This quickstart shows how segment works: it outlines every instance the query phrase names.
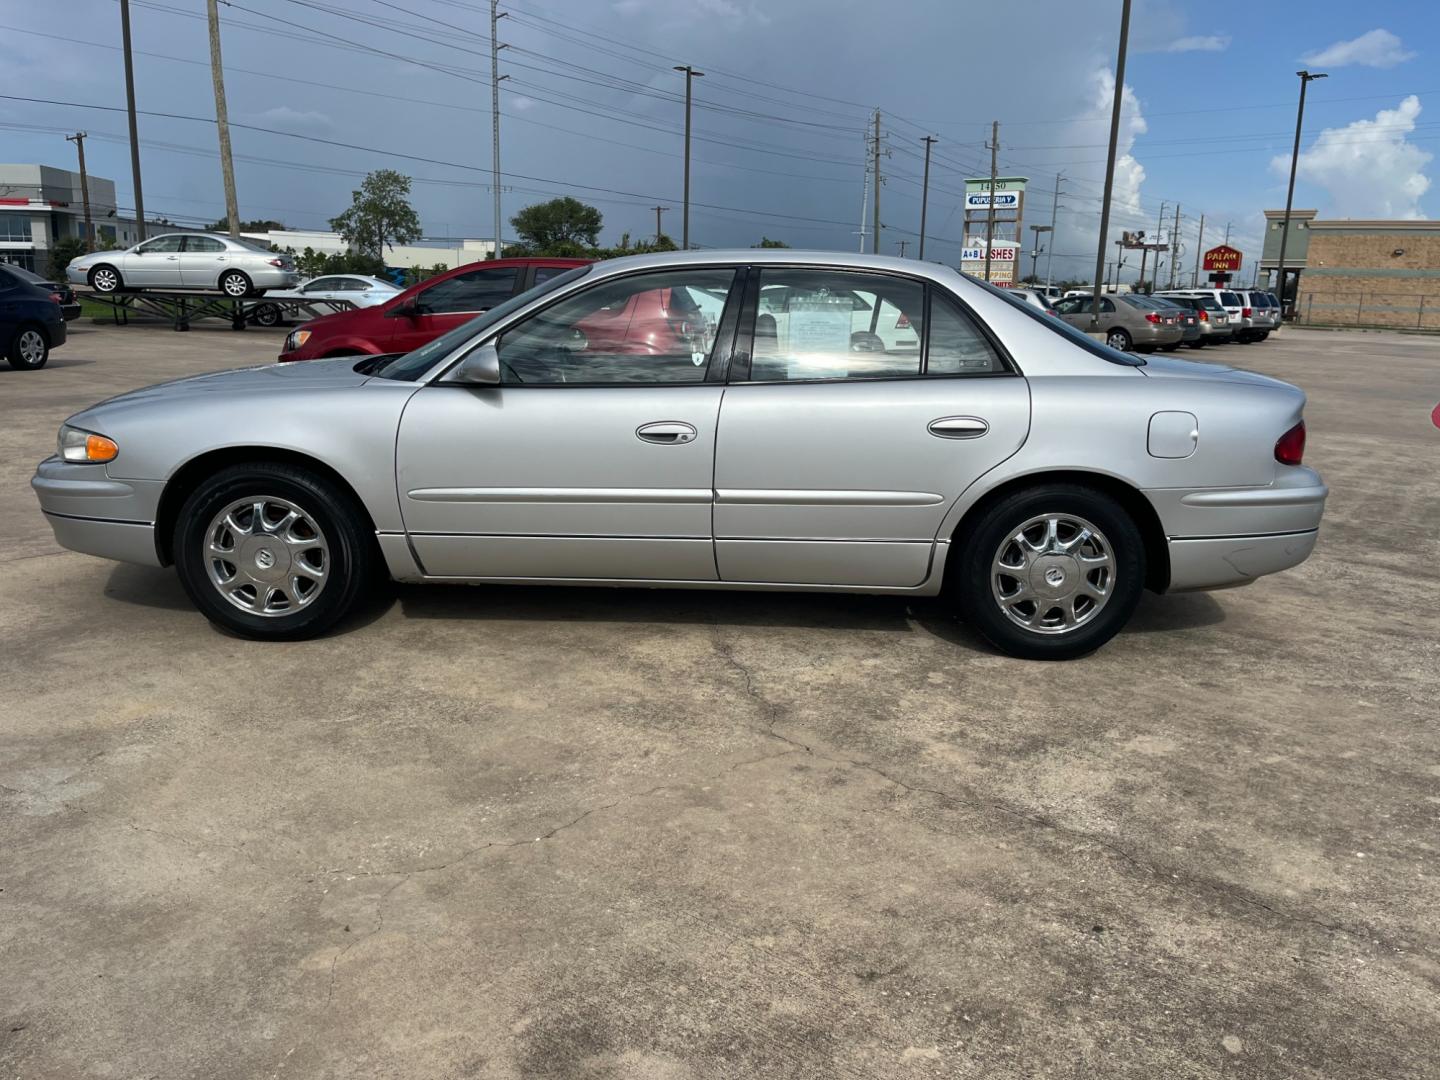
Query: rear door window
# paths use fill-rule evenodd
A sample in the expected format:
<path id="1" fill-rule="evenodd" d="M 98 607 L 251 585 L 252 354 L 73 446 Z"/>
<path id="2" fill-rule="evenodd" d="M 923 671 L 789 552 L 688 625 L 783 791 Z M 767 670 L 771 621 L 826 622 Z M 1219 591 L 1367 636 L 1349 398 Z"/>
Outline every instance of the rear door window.
<path id="1" fill-rule="evenodd" d="M 515 267 L 476 269 L 441 281 L 419 293 L 417 300 L 422 314 L 481 312 L 490 309 L 510 297 L 514 289 L 518 272 Z"/>

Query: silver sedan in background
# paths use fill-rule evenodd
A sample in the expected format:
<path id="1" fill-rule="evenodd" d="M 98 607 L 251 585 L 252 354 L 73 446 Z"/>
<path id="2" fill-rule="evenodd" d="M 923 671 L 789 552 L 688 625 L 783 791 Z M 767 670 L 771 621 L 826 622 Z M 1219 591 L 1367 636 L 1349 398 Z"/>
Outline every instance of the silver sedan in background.
<path id="1" fill-rule="evenodd" d="M 93 252 L 70 261 L 66 276 L 72 284 L 87 285 L 97 293 L 108 294 L 135 289 L 216 291 L 237 298 L 262 294 L 265 290 L 291 288 L 301 281 L 291 256 L 275 253 L 257 242 L 212 233 L 172 233 L 154 237 L 125 250 Z"/>
<path id="2" fill-rule="evenodd" d="M 1242 585 L 1305 560 L 1316 542 L 1327 487 L 1302 461 L 1304 394 L 1284 382 L 1220 366 L 1120 353 L 1005 293 L 939 265 L 864 255 L 747 249 L 643 255 L 575 268 L 404 355 L 352 357 L 206 374 L 116 397 L 70 417 L 32 483 L 59 542 L 70 549 L 153 566 L 174 565 L 190 598 L 213 623 L 244 636 L 284 640 L 318 635 L 353 609 L 378 571 L 400 581 L 518 583 L 847 592 L 947 598 L 995 646 L 1015 656 L 1049 660 L 1078 656 L 1101 646 L 1125 625 L 1145 588 L 1164 593 Z M 856 310 L 893 310 L 913 329 L 920 347 L 895 348 L 855 325 Z"/>

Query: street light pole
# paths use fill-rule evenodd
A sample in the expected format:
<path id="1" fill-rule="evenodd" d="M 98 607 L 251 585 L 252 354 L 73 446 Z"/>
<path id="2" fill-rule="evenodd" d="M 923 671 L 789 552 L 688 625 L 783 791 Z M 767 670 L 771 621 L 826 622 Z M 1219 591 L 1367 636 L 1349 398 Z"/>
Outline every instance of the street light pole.
<path id="1" fill-rule="evenodd" d="M 703 77 L 704 73 L 696 70 L 690 65 L 675 65 L 674 70 L 682 72 L 686 75 L 685 104 L 684 167 L 682 225 L 682 250 L 690 250 L 689 232 L 690 204 L 691 143 L 692 82 L 694 77 Z"/>
<path id="2" fill-rule="evenodd" d="M 223 77 L 223 69 L 217 0 L 207 0 L 207 17 L 209 33 L 210 56 L 224 195 L 229 236 L 238 240 L 240 233 L 239 215 L 228 121 L 228 112 Z"/>
<path id="3" fill-rule="evenodd" d="M 1032 272 L 1030 276 L 1032 282 L 1037 280 L 1037 273 L 1040 233 L 1050 233 L 1053 246 L 1053 230 L 1052 226 L 1036 225 L 1029 226 L 1034 234 L 1032 241 Z"/>
<path id="4" fill-rule="evenodd" d="M 1102 211 L 1095 268 L 1091 317 L 1091 329 L 1098 331 L 1100 327 L 1100 307 L 1101 279 L 1104 269 L 1114 176 L 1119 126 L 1123 99 L 1125 65 L 1131 8 L 1131 0 L 1123 0 L 1117 57 L 1106 173 L 1103 194 Z"/>
<path id="5" fill-rule="evenodd" d="M 1302 136 L 1303 116 L 1307 85 L 1311 81 L 1328 77 L 1325 73 L 1310 73 L 1307 69 L 1295 72 L 1300 79 L 1300 88 L 1296 127 L 1285 209 L 1282 225 L 1282 235 L 1277 270 L 1278 292 L 1283 320 L 1286 300 L 1285 264 L 1287 240 L 1293 201 L 1293 192 L 1298 162 L 1298 157 Z"/>
<path id="6" fill-rule="evenodd" d="M 922 191 L 922 198 L 918 252 L 918 258 L 923 261 L 925 251 L 926 223 L 928 204 L 928 185 L 932 144 L 937 143 L 937 138 L 927 135 L 921 140 L 925 145 L 925 152 Z"/>

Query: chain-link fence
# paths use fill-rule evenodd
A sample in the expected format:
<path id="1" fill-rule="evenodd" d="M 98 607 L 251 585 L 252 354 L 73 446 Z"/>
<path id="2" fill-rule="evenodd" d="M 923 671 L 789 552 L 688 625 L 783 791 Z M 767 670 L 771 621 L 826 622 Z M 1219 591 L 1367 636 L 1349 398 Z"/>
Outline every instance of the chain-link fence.
<path id="1" fill-rule="evenodd" d="M 1380 328 L 1440 330 L 1440 295 L 1382 291 L 1327 292 L 1306 290 L 1299 296 L 1294 320 L 1301 325 Z"/>

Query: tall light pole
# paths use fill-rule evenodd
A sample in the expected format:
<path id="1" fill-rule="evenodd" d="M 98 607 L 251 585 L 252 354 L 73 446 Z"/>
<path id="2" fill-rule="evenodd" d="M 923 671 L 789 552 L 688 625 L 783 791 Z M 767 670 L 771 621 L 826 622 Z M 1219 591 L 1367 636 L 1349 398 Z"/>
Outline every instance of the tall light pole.
<path id="1" fill-rule="evenodd" d="M 501 48 L 507 47 L 498 42 L 498 20 L 508 15 L 498 11 L 498 0 L 491 0 L 490 11 L 492 86 L 492 171 L 494 254 L 495 259 L 503 258 L 502 231 L 502 187 L 501 182 L 499 84 L 503 77 L 498 73 L 498 54 Z"/>
<path id="2" fill-rule="evenodd" d="M 1106 174 L 1103 195 L 1101 219 L 1094 278 L 1091 326 L 1092 330 L 1098 330 L 1100 325 L 1100 307 L 1101 279 L 1104 269 L 1113 185 L 1119 126 L 1123 99 L 1125 65 L 1131 7 L 1131 0 L 1123 0 L 1118 47 Z"/>
<path id="3" fill-rule="evenodd" d="M 932 144 L 937 143 L 937 138 L 927 135 L 920 140 L 925 144 L 925 152 L 922 191 L 922 198 L 918 255 L 918 259 L 923 261 L 925 252 L 926 225 L 928 202 L 928 185 Z"/>
<path id="4" fill-rule="evenodd" d="M 674 70 L 682 72 L 686 75 L 685 106 L 684 166 L 682 225 L 682 250 L 690 250 L 689 232 L 690 204 L 691 145 L 692 84 L 694 77 L 703 77 L 704 73 L 696 70 L 690 65 L 675 65 Z"/>
<path id="5" fill-rule="evenodd" d="M 1058 205 L 1058 200 L 1061 193 L 1060 188 L 1064 180 L 1063 173 L 1056 173 L 1055 188 L 1052 194 L 1052 217 L 1050 225 L 1050 245 L 1047 251 L 1047 274 L 1046 283 L 1047 295 L 1052 283 L 1054 235 L 1057 221 Z"/>
<path id="6" fill-rule="evenodd" d="M 1300 88 L 1295 135 L 1284 216 L 1282 220 L 1282 236 L 1277 269 L 1278 292 L 1283 320 L 1286 299 L 1285 264 L 1287 240 L 1293 201 L 1293 192 L 1298 162 L 1298 157 L 1302 136 L 1303 116 L 1307 85 L 1311 81 L 1328 77 L 1325 73 L 1311 73 L 1306 70 L 1295 72 L 1300 79 Z"/>
<path id="7" fill-rule="evenodd" d="M 120 0 L 121 25 L 129 135 L 137 230 L 137 242 L 146 239 L 146 230 L 137 127 L 129 11 L 129 0 Z"/>

